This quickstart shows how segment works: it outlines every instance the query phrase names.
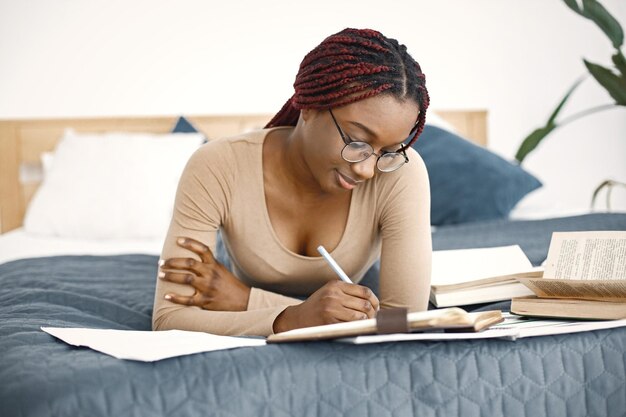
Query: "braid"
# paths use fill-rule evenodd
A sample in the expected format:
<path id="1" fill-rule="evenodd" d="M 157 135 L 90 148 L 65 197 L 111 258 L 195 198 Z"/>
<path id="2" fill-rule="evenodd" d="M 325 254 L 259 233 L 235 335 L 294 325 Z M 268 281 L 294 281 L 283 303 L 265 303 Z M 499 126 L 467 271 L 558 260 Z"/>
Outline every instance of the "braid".
<path id="1" fill-rule="evenodd" d="M 411 144 L 418 138 L 424 127 L 426 113 L 429 103 L 429 97 L 425 84 L 425 77 L 418 63 L 408 54 L 406 46 L 399 44 L 397 40 L 385 37 L 380 32 L 369 29 L 357 29 L 347 28 L 336 34 L 330 36 L 305 56 L 301 63 L 294 84 L 295 93 L 265 127 L 284 126 L 296 126 L 301 109 L 317 109 L 322 110 L 345 105 L 384 93 L 389 94 L 401 100 L 411 99 L 416 101 L 420 109 L 417 132 Z"/>

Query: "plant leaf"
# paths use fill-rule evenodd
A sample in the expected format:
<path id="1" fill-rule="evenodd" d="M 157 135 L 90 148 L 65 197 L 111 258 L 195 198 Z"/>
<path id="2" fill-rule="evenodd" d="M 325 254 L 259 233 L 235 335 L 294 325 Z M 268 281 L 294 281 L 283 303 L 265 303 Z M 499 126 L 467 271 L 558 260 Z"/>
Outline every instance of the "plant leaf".
<path id="1" fill-rule="evenodd" d="M 564 0 L 564 3 L 571 9 L 575 12 L 581 15 L 581 16 L 585 16 L 582 10 L 578 4 L 577 0 Z"/>
<path id="2" fill-rule="evenodd" d="M 536 129 L 525 138 L 522 143 L 516 154 L 515 159 L 521 164 L 524 159 L 530 152 L 534 150 L 543 139 L 558 126 L 555 124 L 549 124 L 541 128 Z"/>
<path id="3" fill-rule="evenodd" d="M 620 49 L 623 44 L 624 38 L 624 33 L 622 28 L 618 21 L 611 15 L 605 7 L 596 0 L 582 0 L 583 4 L 583 15 L 594 21 L 609 38 L 616 49 Z"/>
<path id="4" fill-rule="evenodd" d="M 622 53 L 620 52 L 622 51 L 618 51 L 612 56 L 612 60 L 616 67 L 620 72 L 621 74 L 621 78 L 626 78 L 626 59 Z"/>
<path id="5" fill-rule="evenodd" d="M 555 124 L 555 120 L 565 103 L 573 92 L 580 84 L 585 78 L 585 76 L 579 78 L 570 88 L 557 107 L 553 112 L 549 118 L 546 124 L 546 126 L 553 124 Z"/>
<path id="6" fill-rule="evenodd" d="M 520 164 L 526 156 L 537 147 L 542 140 L 557 127 L 555 120 L 558 115 L 569 98 L 574 91 L 584 80 L 587 76 L 582 76 L 573 84 L 552 113 L 544 127 L 536 129 L 527 136 L 522 142 L 517 152 L 515 158 Z"/>
<path id="7" fill-rule="evenodd" d="M 609 69 L 593 63 L 591 63 L 583 59 L 585 65 L 594 78 L 602 85 L 616 102 L 619 105 L 626 105 L 626 78 L 618 76 Z"/>

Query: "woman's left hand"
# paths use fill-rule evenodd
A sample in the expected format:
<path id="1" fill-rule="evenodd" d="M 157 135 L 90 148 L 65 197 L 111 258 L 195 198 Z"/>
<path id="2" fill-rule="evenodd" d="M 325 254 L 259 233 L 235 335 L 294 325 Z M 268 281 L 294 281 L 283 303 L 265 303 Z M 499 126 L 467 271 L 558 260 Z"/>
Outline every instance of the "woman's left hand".
<path id="1" fill-rule="evenodd" d="M 233 275 L 225 266 L 215 260 L 210 248 L 200 242 L 190 238 L 177 238 L 178 245 L 195 253 L 200 257 L 201 261 L 190 258 L 172 258 L 160 261 L 159 278 L 167 281 L 194 287 L 195 293 L 191 296 L 185 296 L 169 293 L 164 298 L 175 303 L 190 306 L 197 306 L 207 310 L 232 311 L 246 311 L 250 293 L 250 288 Z M 180 272 L 166 271 L 168 270 L 188 271 Z"/>

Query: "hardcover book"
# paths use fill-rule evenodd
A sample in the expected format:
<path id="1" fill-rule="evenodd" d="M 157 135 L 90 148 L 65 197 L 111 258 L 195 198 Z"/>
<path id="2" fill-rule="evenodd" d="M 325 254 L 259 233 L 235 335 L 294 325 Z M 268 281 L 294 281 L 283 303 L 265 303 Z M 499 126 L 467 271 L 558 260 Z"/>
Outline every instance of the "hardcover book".
<path id="1" fill-rule="evenodd" d="M 433 251 L 430 300 L 436 307 L 447 307 L 508 300 L 514 297 L 532 295 L 532 291 L 518 281 L 517 277 L 542 277 L 542 268 L 533 267 L 529 259 L 518 245 L 499 247 L 463 249 L 438 251 Z"/>

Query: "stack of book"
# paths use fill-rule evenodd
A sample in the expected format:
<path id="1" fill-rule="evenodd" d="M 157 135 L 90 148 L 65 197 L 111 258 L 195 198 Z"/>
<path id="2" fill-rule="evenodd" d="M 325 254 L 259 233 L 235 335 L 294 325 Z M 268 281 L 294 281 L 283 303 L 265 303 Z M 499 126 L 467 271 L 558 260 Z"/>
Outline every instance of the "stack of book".
<path id="1" fill-rule="evenodd" d="M 518 277 L 519 281 L 534 293 L 529 296 L 512 298 L 511 312 L 524 316 L 588 319 L 617 319 L 626 318 L 626 231 L 594 231 L 590 232 L 553 232 L 544 272 L 541 277 Z"/>
<path id="2" fill-rule="evenodd" d="M 544 270 L 539 267 L 533 267 L 530 261 L 518 245 L 500 247 L 434 251 L 432 261 L 432 271 L 430 301 L 438 307 L 460 306 L 481 303 L 500 301 L 522 296 L 533 295 L 532 291 L 518 281 L 519 277 L 533 278 L 542 276 Z"/>

